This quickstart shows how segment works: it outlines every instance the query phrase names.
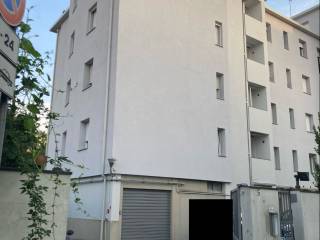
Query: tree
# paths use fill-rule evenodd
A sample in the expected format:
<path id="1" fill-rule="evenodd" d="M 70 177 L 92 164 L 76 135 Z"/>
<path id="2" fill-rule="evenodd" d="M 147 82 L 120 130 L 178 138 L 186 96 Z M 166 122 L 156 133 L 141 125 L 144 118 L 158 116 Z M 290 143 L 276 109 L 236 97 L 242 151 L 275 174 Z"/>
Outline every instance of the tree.
<path id="1" fill-rule="evenodd" d="M 315 163 L 315 168 L 313 173 L 312 174 L 314 178 L 315 182 L 315 185 L 318 189 L 320 192 L 320 163 Z M 317 126 L 319 127 L 314 127 L 315 136 L 315 140 L 316 144 L 315 150 L 319 156 L 320 158 L 320 125 Z M 320 112 L 319 114 L 319 124 L 320 122 Z"/>

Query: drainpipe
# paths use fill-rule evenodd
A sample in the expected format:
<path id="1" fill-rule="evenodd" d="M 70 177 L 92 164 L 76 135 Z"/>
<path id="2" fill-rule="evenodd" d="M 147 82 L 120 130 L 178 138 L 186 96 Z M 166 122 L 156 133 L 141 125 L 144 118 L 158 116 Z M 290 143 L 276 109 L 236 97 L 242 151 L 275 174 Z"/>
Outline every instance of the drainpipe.
<path id="1" fill-rule="evenodd" d="M 113 34 L 114 12 L 114 0 L 111 0 L 110 3 L 109 22 L 110 22 L 109 26 L 108 35 L 108 53 L 107 76 L 107 94 L 105 100 L 105 108 L 103 132 L 104 133 L 103 138 L 102 161 L 102 168 L 101 175 L 103 179 L 103 190 L 102 211 L 100 225 L 100 240 L 104 240 L 105 230 L 104 222 L 105 224 L 106 205 L 106 194 L 107 180 L 105 172 L 107 156 L 107 143 L 108 145 L 107 139 L 110 111 L 110 105 L 111 71 L 112 49 Z"/>
<path id="2" fill-rule="evenodd" d="M 245 1 L 247 0 L 243 0 L 242 3 L 242 15 L 243 29 L 243 33 L 244 53 L 244 60 L 245 80 L 245 85 L 246 105 L 246 110 L 247 130 L 247 140 L 249 169 L 249 181 L 251 187 L 253 185 L 252 172 L 252 164 L 251 147 L 251 143 L 250 124 L 249 97 L 249 85 L 248 74 L 247 57 L 246 38 L 246 32 L 245 13 Z"/>

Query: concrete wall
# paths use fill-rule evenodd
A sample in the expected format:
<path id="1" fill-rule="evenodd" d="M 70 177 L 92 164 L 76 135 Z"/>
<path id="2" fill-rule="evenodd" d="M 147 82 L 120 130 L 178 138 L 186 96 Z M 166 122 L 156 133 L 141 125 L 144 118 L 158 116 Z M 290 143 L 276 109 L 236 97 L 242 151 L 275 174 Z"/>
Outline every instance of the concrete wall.
<path id="1" fill-rule="evenodd" d="M 315 192 L 314 193 L 306 192 L 292 192 L 292 194 L 297 196 L 297 201 L 292 203 L 292 209 L 294 221 L 295 237 L 296 240 L 300 240 L 319 239 L 320 237 L 320 194 Z"/>
<path id="2" fill-rule="evenodd" d="M 21 184 L 20 180 L 25 178 L 19 174 L 19 172 L 0 170 L 0 190 L 1 194 L 0 201 L 0 230 L 1 240 L 6 240 L 21 239 L 26 236 L 29 229 L 26 227 L 31 224 L 27 219 L 28 203 L 28 199 L 26 195 L 22 195 L 20 190 Z M 59 196 L 56 200 L 55 217 L 55 222 L 57 225 L 55 232 L 56 239 L 65 239 L 66 233 L 69 194 L 70 188 L 70 184 L 69 175 L 61 175 L 61 180 L 67 185 L 63 186 L 59 186 L 58 191 Z M 52 210 L 51 208 L 53 196 L 53 182 L 50 180 L 51 174 L 43 174 L 40 179 L 41 179 L 40 183 L 50 188 L 44 197 L 47 204 L 47 210 L 50 214 Z M 48 216 L 48 228 L 49 230 L 52 223 L 51 216 Z M 53 238 L 45 238 L 49 240 Z"/>
<path id="3" fill-rule="evenodd" d="M 319 6 L 315 9 L 305 14 L 294 16 L 292 17 L 293 19 L 301 24 L 308 22 L 306 25 L 304 25 L 307 29 L 317 34 L 318 36 L 320 33 L 320 25 L 319 21 L 320 17 L 320 5 L 317 5 Z"/>

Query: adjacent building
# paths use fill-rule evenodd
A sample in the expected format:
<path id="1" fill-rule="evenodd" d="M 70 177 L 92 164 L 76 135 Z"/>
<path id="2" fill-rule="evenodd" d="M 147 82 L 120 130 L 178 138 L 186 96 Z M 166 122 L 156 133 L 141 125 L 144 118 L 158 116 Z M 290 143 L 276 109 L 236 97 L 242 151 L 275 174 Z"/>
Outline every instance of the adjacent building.
<path id="1" fill-rule="evenodd" d="M 62 115 L 54 124 L 58 137 L 56 142 L 53 133 L 49 134 L 48 155 L 53 157 L 57 146 L 60 154 L 77 163 L 85 165 L 85 169 L 72 169 L 74 178 L 79 177 L 81 197 L 88 214 L 79 213 L 76 205 L 71 204 L 69 227 L 84 239 L 148 239 L 188 239 L 188 199 L 221 199 L 230 198 L 232 190 L 239 184 L 267 188 L 288 188 L 296 186 L 294 175 L 298 172 L 312 172 L 319 159 L 314 150 L 313 126 L 318 125 L 319 99 L 319 34 L 291 19 L 285 17 L 266 7 L 263 0 L 190 1 L 110 0 L 96 0 L 80 1 L 72 0 L 68 9 L 51 30 L 57 34 L 57 46 L 51 110 Z M 313 188 L 313 179 L 310 173 L 310 181 L 301 183 L 306 188 Z"/>

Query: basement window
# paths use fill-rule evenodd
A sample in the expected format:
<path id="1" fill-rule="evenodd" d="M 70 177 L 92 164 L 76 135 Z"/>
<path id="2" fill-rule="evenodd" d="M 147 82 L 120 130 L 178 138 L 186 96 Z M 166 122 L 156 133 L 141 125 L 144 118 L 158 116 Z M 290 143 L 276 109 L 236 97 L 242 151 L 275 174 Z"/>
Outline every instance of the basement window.
<path id="1" fill-rule="evenodd" d="M 280 161 L 280 152 L 279 147 L 274 147 L 274 153 L 275 165 L 275 169 L 277 170 L 281 170 Z"/>
<path id="2" fill-rule="evenodd" d="M 222 157 L 226 157 L 226 144 L 225 129 L 221 128 L 218 128 L 218 156 Z"/>
<path id="3" fill-rule="evenodd" d="M 217 86 L 216 91 L 216 97 L 217 99 L 224 100 L 224 75 L 220 73 L 216 73 L 216 82 Z"/>

